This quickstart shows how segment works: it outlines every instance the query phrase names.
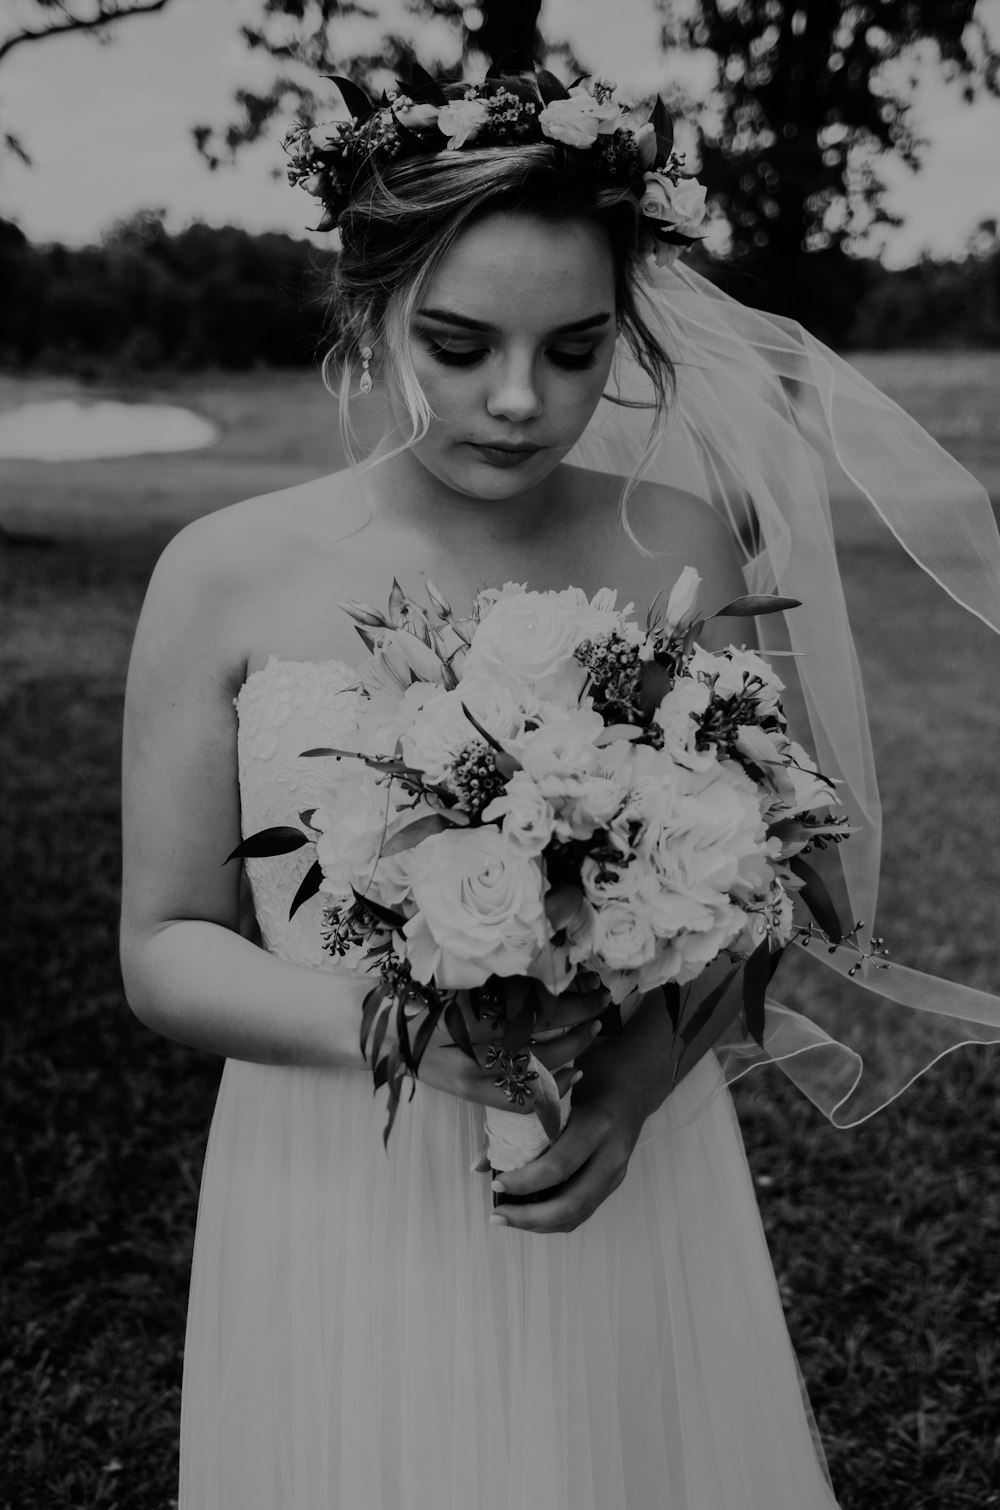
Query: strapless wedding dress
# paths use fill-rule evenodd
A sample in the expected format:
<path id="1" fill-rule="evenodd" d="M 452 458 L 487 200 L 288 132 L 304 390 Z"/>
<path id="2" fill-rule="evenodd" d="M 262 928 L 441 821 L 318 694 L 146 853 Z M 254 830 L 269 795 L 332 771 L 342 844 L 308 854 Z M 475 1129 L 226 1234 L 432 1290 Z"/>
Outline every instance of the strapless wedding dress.
<path id="1" fill-rule="evenodd" d="M 490 1180 L 470 1171 L 481 1144 L 481 1109 L 423 1086 L 401 1110 L 387 1152 L 383 1148 L 384 1093 L 374 1097 L 368 1072 L 226 1064 L 211 1132 L 200 1201 L 185 1355 L 180 1510 L 836 1510 L 781 1309 L 733 1106 L 710 1054 L 647 1123 L 623 1184 L 581 1228 L 569 1234 L 536 1235 L 490 1227 Z M 294 821 L 331 775 L 331 763 L 297 758 L 307 747 L 340 742 L 354 729 L 358 675 L 343 663 L 272 660 L 243 686 L 237 701 L 243 832 Z M 288 905 L 310 858 L 301 852 L 248 865 L 264 946 L 277 955 L 330 973 L 330 991 L 360 999 L 364 989 L 335 968 L 319 947 L 316 898 L 288 920 Z"/>

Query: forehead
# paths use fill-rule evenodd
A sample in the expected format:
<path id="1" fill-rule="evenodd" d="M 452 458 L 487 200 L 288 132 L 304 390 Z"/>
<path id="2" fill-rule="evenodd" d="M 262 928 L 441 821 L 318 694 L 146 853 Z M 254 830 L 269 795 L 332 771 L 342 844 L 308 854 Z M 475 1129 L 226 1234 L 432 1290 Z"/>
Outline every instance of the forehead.
<path id="1" fill-rule="evenodd" d="M 425 307 L 441 307 L 500 328 L 522 325 L 552 328 L 614 309 L 614 264 L 607 238 L 598 226 L 575 220 L 548 222 L 517 214 L 497 214 L 481 219 L 461 235 L 435 272 L 419 303 Z"/>

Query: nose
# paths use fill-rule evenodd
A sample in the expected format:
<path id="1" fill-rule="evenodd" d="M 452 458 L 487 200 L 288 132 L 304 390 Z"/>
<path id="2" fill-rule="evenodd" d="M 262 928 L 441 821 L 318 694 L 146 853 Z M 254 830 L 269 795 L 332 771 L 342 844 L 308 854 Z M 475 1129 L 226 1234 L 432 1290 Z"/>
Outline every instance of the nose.
<path id="1" fill-rule="evenodd" d="M 511 354 L 498 366 L 486 400 L 487 411 L 492 417 L 505 419 L 513 423 L 521 423 L 541 415 L 543 407 L 532 354 Z"/>

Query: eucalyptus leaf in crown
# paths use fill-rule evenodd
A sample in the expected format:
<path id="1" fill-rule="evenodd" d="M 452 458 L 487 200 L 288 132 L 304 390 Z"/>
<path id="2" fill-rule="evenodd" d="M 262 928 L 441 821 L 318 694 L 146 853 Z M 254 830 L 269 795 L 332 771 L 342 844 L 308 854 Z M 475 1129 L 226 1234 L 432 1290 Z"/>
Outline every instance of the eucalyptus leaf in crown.
<path id="1" fill-rule="evenodd" d="M 672 121 L 659 97 L 650 112 L 621 97 L 613 81 L 583 77 L 568 87 L 546 69 L 510 75 L 492 74 L 479 84 L 441 85 L 417 65 L 410 78 L 376 104 L 356 82 L 330 75 L 351 117 L 315 123 L 302 122 L 285 137 L 289 182 L 303 187 L 323 205 L 318 231 L 334 230 L 349 203 L 373 175 L 401 158 L 475 148 L 514 147 L 545 142 L 562 146 L 568 169 L 587 163 L 600 181 L 629 189 L 637 200 L 642 222 L 642 248 L 660 264 L 670 264 L 683 249 L 705 237 L 706 188 L 684 170 L 684 158 L 674 150 Z"/>

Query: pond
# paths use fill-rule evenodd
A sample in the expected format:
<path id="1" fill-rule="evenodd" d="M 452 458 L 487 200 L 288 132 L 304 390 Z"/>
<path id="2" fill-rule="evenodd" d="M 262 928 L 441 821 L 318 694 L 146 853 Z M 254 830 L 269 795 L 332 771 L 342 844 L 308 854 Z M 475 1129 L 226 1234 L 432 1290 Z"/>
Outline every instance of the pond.
<path id="1" fill-rule="evenodd" d="M 98 401 L 85 404 L 71 398 L 32 403 L 0 413 L 0 459 L 24 459 L 56 462 L 118 457 L 159 452 L 179 452 L 210 446 L 220 437 L 216 425 L 189 410 L 171 405 Z"/>

